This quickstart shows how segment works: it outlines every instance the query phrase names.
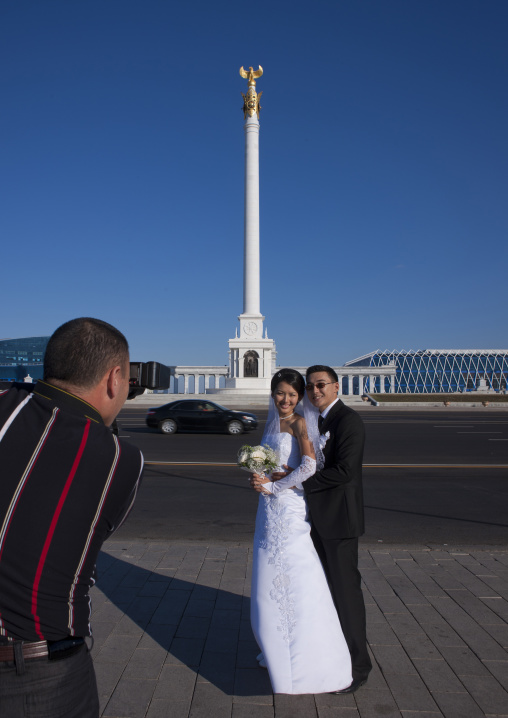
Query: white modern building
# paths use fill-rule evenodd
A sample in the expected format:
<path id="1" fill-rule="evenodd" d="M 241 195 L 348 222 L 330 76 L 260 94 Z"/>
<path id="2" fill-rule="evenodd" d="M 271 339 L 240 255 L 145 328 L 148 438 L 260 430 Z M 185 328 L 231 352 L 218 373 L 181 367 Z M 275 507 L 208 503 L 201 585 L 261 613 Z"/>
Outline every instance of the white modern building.
<path id="1" fill-rule="evenodd" d="M 497 349 L 444 350 L 426 350 L 375 351 L 348 362 L 342 366 L 333 366 L 339 378 L 339 394 L 344 395 L 354 395 L 388 393 L 447 393 L 480 391 L 505 392 L 508 387 L 508 350 Z M 195 393 L 203 393 L 208 386 L 225 387 L 229 377 L 229 367 L 176 367 L 170 367 L 173 378 L 170 391 L 176 393 Z M 307 367 L 292 366 L 304 375 Z"/>

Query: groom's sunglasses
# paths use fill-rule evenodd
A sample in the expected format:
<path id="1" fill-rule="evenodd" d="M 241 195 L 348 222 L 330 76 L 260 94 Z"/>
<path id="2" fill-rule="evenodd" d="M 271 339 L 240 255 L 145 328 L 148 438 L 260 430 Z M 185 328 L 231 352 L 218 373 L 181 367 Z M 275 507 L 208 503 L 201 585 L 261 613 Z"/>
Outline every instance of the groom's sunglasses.
<path id="1" fill-rule="evenodd" d="M 314 384 L 310 383 L 307 383 L 305 387 L 307 391 L 311 391 L 315 388 L 319 389 L 317 390 L 322 390 L 327 384 L 331 384 L 336 382 L 329 382 L 319 381 Z"/>

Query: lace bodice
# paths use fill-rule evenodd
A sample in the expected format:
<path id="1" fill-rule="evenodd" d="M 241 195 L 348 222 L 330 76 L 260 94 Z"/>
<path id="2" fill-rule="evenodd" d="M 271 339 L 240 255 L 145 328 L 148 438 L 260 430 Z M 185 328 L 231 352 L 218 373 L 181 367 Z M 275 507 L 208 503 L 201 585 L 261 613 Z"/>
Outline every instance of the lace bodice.
<path id="1" fill-rule="evenodd" d="M 275 482 L 270 482 L 264 485 L 265 490 L 276 495 L 291 488 L 298 491 L 303 491 L 302 482 L 314 474 L 316 467 L 316 461 L 307 455 L 301 456 L 298 441 L 296 437 L 286 432 L 279 432 L 269 441 L 269 445 L 279 453 L 279 469 L 284 471 L 284 465 L 289 466 L 293 471 L 288 476 Z"/>
<path id="2" fill-rule="evenodd" d="M 283 465 L 287 465 L 294 469 L 298 467 L 301 461 L 301 456 L 297 438 L 287 432 L 281 432 L 274 437 L 276 445 L 271 447 L 278 452 L 280 459 L 279 469 L 283 470 Z"/>

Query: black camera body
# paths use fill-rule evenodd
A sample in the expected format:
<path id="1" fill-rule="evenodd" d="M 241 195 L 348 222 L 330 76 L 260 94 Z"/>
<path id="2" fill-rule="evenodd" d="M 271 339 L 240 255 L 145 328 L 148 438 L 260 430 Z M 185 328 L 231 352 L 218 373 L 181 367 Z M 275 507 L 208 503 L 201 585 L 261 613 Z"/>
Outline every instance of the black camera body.
<path id="1" fill-rule="evenodd" d="M 132 399 L 143 393 L 145 389 L 150 389 L 154 390 L 161 389 L 168 389 L 170 385 L 170 377 L 171 375 L 170 368 L 157 362 L 152 361 L 148 362 L 130 362 L 129 389 L 128 399 Z"/>

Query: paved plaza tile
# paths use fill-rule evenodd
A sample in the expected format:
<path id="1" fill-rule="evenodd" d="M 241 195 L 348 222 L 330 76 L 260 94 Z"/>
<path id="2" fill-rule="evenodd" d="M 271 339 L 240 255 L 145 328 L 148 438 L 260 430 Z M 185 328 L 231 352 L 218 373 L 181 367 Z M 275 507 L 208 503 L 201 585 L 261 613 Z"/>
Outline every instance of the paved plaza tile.
<path id="1" fill-rule="evenodd" d="M 495 718 L 508 718 L 508 550 L 452 547 L 448 550 L 413 547 L 360 545 L 360 562 L 367 613 L 367 632 L 373 667 L 368 683 L 354 695 L 273 695 L 267 671 L 258 667 L 255 657 L 258 651 L 249 621 L 251 556 L 250 546 L 228 546 L 191 543 L 111 540 L 105 546 L 98 563 L 98 582 L 92 591 L 94 640 L 93 658 L 96 670 L 102 718 L 375 718 Z"/>

